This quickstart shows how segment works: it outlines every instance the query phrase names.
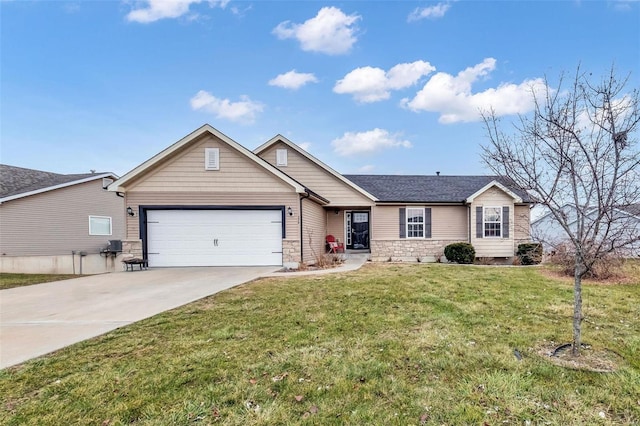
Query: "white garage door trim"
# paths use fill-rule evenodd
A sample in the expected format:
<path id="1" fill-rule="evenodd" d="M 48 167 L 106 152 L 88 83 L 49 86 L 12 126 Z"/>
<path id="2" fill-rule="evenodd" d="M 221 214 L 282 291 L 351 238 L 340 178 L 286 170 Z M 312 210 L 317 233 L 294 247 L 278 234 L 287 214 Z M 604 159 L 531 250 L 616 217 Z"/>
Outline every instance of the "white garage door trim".
<path id="1" fill-rule="evenodd" d="M 261 266 L 282 265 L 283 214 L 281 209 L 276 210 L 264 209 L 151 209 L 146 211 L 146 237 L 147 257 L 150 267 L 232 266 Z"/>

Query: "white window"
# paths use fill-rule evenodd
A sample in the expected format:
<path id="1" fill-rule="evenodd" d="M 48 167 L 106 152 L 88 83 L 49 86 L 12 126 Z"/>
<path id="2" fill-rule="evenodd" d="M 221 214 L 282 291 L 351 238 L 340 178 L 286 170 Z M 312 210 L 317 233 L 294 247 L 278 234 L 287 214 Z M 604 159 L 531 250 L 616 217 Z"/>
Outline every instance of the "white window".
<path id="1" fill-rule="evenodd" d="M 501 237 L 502 235 L 501 229 L 502 225 L 502 207 L 483 207 L 483 227 L 484 237 Z"/>
<path id="2" fill-rule="evenodd" d="M 406 208 L 406 219 L 407 233 L 406 231 L 407 238 L 424 238 L 424 229 L 425 215 L 424 208 Z"/>
<path id="3" fill-rule="evenodd" d="M 89 235 L 112 235 L 112 218 L 104 216 L 89 216 Z"/>
<path id="4" fill-rule="evenodd" d="M 277 149 L 276 152 L 276 165 L 279 166 L 287 166 L 288 158 L 287 153 L 287 149 Z"/>
<path id="5" fill-rule="evenodd" d="M 205 148 L 205 170 L 219 170 L 219 148 Z"/>

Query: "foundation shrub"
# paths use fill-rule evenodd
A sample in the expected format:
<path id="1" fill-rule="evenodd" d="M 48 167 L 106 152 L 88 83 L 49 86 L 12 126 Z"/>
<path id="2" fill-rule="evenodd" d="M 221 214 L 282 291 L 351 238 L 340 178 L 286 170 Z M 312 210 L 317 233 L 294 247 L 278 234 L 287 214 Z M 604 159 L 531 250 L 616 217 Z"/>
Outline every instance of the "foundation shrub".
<path id="1" fill-rule="evenodd" d="M 469 243 L 453 243 L 446 246 L 444 250 L 444 255 L 449 261 L 461 264 L 472 264 L 475 259 L 475 250 L 473 246 Z"/>

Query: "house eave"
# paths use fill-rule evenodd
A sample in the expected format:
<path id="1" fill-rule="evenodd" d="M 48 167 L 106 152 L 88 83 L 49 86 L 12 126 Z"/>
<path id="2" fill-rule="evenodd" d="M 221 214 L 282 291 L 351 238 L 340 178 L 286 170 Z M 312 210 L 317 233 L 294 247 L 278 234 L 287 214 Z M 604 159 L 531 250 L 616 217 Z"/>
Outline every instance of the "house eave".
<path id="1" fill-rule="evenodd" d="M 486 185 L 467 198 L 465 201 L 470 204 L 479 196 L 485 192 L 489 189 L 494 186 L 498 188 L 507 194 L 513 199 L 515 203 L 519 204 L 523 202 L 522 198 L 516 194 L 511 190 L 496 180 L 493 180 Z"/>
<path id="2" fill-rule="evenodd" d="M 389 201 L 385 200 L 383 201 L 377 201 L 375 205 L 403 205 L 410 204 L 419 205 L 417 204 L 423 205 L 427 205 L 425 204 L 432 205 L 462 205 L 466 204 L 464 200 L 460 201 L 461 200 L 453 201 L 437 201 L 417 200 L 419 201 L 413 200 L 410 201 L 406 200 L 393 200 Z"/>
<path id="3" fill-rule="evenodd" d="M 330 204 L 330 200 L 327 199 L 312 191 L 307 188 L 306 193 L 310 199 L 324 206 Z"/>

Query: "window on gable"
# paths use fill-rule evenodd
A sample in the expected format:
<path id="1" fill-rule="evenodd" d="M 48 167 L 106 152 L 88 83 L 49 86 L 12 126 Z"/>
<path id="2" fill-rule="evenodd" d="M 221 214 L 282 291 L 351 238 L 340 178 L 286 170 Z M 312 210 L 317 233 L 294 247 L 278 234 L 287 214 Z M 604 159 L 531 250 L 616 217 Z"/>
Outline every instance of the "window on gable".
<path id="1" fill-rule="evenodd" d="M 277 149 L 276 152 L 276 165 L 279 166 L 287 166 L 288 159 L 287 150 L 288 149 Z"/>
<path id="2" fill-rule="evenodd" d="M 89 235 L 112 235 L 112 218 L 104 216 L 89 216 Z"/>
<path id="3" fill-rule="evenodd" d="M 502 207 L 484 207 L 483 212 L 483 221 L 484 237 L 502 237 Z"/>
<path id="4" fill-rule="evenodd" d="M 406 208 L 406 222 L 407 230 L 406 234 L 407 238 L 424 238 L 424 231 L 425 219 L 424 208 Z"/>
<path id="5" fill-rule="evenodd" d="M 205 170 L 219 170 L 219 148 L 205 148 Z"/>

